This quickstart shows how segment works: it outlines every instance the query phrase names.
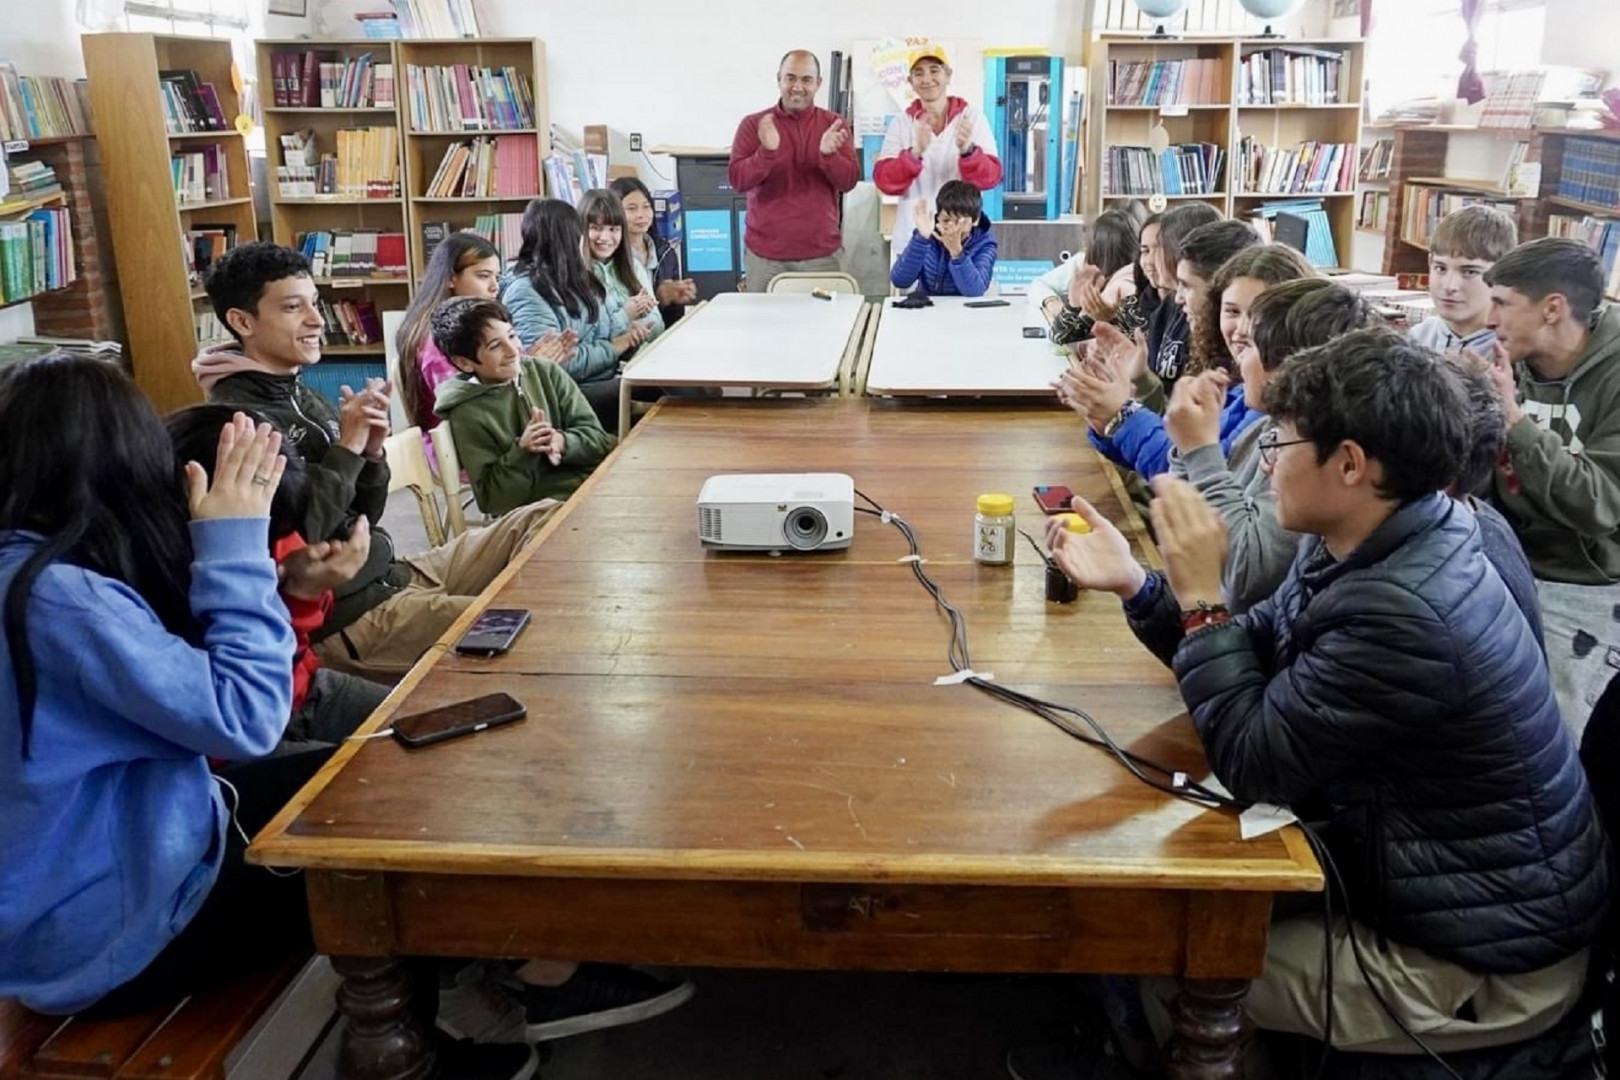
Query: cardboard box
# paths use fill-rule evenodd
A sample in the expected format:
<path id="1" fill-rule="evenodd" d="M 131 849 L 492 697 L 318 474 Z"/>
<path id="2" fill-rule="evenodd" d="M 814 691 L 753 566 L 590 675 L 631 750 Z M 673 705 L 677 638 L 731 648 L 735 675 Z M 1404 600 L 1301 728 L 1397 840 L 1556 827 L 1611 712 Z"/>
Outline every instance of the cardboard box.
<path id="1" fill-rule="evenodd" d="M 604 124 L 585 125 L 583 130 L 584 150 L 588 153 L 609 154 L 609 128 Z"/>

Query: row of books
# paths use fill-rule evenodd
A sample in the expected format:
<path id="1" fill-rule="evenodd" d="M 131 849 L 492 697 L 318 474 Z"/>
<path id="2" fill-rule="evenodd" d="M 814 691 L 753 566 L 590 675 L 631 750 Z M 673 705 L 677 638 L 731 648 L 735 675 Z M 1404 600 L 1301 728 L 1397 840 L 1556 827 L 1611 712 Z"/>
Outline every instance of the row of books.
<path id="1" fill-rule="evenodd" d="M 1573 138 L 1565 139 L 1557 193 L 1560 197 L 1598 206 L 1620 208 L 1620 142 Z"/>
<path id="2" fill-rule="evenodd" d="M 1103 193 L 1109 195 L 1206 195 L 1219 193 L 1221 186 L 1221 173 L 1225 152 L 1214 143 L 1190 143 L 1170 147 L 1161 154 L 1149 147 L 1133 146 L 1110 146 L 1103 165 Z"/>
<path id="3" fill-rule="evenodd" d="M 1111 61 L 1109 65 L 1109 104 L 1117 106 L 1148 106 L 1178 104 L 1220 104 L 1228 101 L 1229 85 L 1223 63 L 1217 59 L 1188 59 L 1150 62 L 1130 62 Z"/>
<path id="4" fill-rule="evenodd" d="M 375 344 L 384 340 L 380 318 L 375 303 L 368 300 L 335 300 L 322 296 L 319 304 L 326 323 L 325 344 L 354 346 Z"/>
<path id="5" fill-rule="evenodd" d="M 220 321 L 211 308 L 194 308 L 193 312 L 195 341 L 199 348 L 214 344 L 234 340 L 232 335 Z"/>
<path id="6" fill-rule="evenodd" d="M 405 237 L 404 232 L 369 229 L 314 231 L 297 236 L 296 245 L 310 262 L 312 275 L 318 278 L 407 278 L 408 272 Z"/>
<path id="7" fill-rule="evenodd" d="M 171 170 L 173 186 L 177 202 L 184 204 L 219 201 L 230 197 L 225 149 L 221 144 L 210 144 L 195 150 L 171 154 Z"/>
<path id="8" fill-rule="evenodd" d="M 1579 217 L 1555 214 L 1548 218 L 1548 236 L 1580 240 L 1599 253 L 1605 273 L 1605 295 L 1611 297 L 1620 297 L 1620 221 L 1588 216 Z"/>
<path id="9" fill-rule="evenodd" d="M 229 127 L 217 91 L 212 83 L 203 82 L 194 69 L 159 71 L 160 87 L 165 116 L 166 131 L 170 134 L 217 131 L 227 131 Z"/>
<path id="10" fill-rule="evenodd" d="M 535 114 L 533 94 L 529 78 L 512 67 L 495 68 L 459 64 L 439 67 L 407 65 L 407 86 L 410 128 L 414 131 L 443 132 L 468 131 L 493 131 L 535 128 Z"/>
<path id="11" fill-rule="evenodd" d="M 233 224 L 208 225 L 199 223 L 183 234 L 182 240 L 187 269 L 188 283 L 194 287 L 204 283 L 212 266 L 237 244 L 237 230 Z"/>
<path id="12" fill-rule="evenodd" d="M 13 303 L 41 293 L 65 288 L 77 278 L 68 210 L 61 207 L 50 207 L 35 210 L 22 219 L 0 223 L 0 303 Z"/>
<path id="13" fill-rule="evenodd" d="M 494 137 L 477 137 L 469 142 L 455 142 L 449 146 L 424 194 L 428 198 L 478 197 L 536 197 L 541 191 L 540 168 L 538 160 L 538 137 L 534 133 Z"/>
<path id="14" fill-rule="evenodd" d="M 1388 217 L 1389 193 L 1384 191 L 1367 191 L 1362 194 L 1357 215 L 1357 228 L 1382 231 L 1386 228 Z"/>
<path id="15" fill-rule="evenodd" d="M 547 190 L 552 195 L 578 207 L 585 191 L 607 186 L 608 155 L 558 148 L 546 159 Z"/>
<path id="16" fill-rule="evenodd" d="M 1286 240 L 1276 219 L 1282 213 L 1304 221 L 1306 232 L 1302 250 L 1306 258 L 1315 267 L 1328 268 L 1340 265 L 1333 236 L 1332 227 L 1323 204 L 1319 199 L 1296 199 L 1271 202 L 1255 208 L 1249 212 L 1250 223 L 1264 242 L 1268 243 Z"/>
<path id="17" fill-rule="evenodd" d="M 62 189 L 55 170 L 43 162 L 32 160 L 13 159 L 6 167 L 9 189 L 1 202 L 34 199 L 62 193 Z"/>
<path id="18" fill-rule="evenodd" d="M 1333 144 L 1308 141 L 1291 148 L 1264 146 L 1249 136 L 1240 141 L 1235 162 L 1237 192 L 1268 194 L 1327 194 L 1353 190 L 1357 157 L 1355 144 Z"/>
<path id="19" fill-rule="evenodd" d="M 438 244 L 458 231 L 469 232 L 479 236 L 495 246 L 501 254 L 503 262 L 509 262 L 516 258 L 521 245 L 521 232 L 522 212 L 479 215 L 472 226 L 459 231 L 450 222 L 425 222 L 420 226 L 424 252 L 424 260 L 429 259 Z"/>
<path id="20" fill-rule="evenodd" d="M 401 34 L 408 38 L 476 38 L 481 36 L 474 0 L 390 0 Z"/>
<path id="21" fill-rule="evenodd" d="M 393 199 L 401 194 L 398 129 L 392 126 L 359 129 L 341 129 L 335 132 L 336 152 L 321 152 L 314 130 L 292 132 L 282 136 L 283 165 L 277 167 L 278 192 L 282 199 L 323 197 Z"/>
<path id="22" fill-rule="evenodd" d="M 73 81 L 57 77 L 20 75 L 12 62 L 0 60 L 0 141 L 38 139 L 90 133 L 89 112 L 84 99 L 86 84 L 84 80 Z"/>
<path id="23" fill-rule="evenodd" d="M 1440 220 L 1451 213 L 1470 205 L 1483 205 L 1493 207 L 1516 219 L 1519 205 L 1513 200 L 1495 199 L 1474 193 L 1447 190 L 1442 188 L 1408 185 L 1405 190 L 1402 209 L 1401 238 L 1411 244 L 1425 248 Z"/>
<path id="24" fill-rule="evenodd" d="M 1351 98 L 1347 84 L 1349 67 L 1344 53 L 1294 47 L 1262 50 L 1244 57 L 1240 69 L 1239 103 L 1247 105 L 1273 105 L 1290 104 L 1319 105 L 1346 102 Z"/>
<path id="25" fill-rule="evenodd" d="M 391 107 L 395 104 L 393 63 L 376 63 L 370 53 L 344 58 L 335 54 L 307 51 L 279 51 L 272 54 L 273 101 L 275 107 L 336 108 Z"/>
<path id="26" fill-rule="evenodd" d="M 1360 179 L 1364 181 L 1373 181 L 1386 180 L 1390 177 L 1394 155 L 1394 139 L 1382 138 L 1376 140 L 1372 146 L 1361 148 Z"/>

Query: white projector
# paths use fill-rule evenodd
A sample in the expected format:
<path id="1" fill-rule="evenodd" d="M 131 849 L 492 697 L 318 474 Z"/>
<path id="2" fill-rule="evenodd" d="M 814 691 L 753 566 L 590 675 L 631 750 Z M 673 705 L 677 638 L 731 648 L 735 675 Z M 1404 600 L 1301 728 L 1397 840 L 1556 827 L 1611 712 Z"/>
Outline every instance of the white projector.
<path id="1" fill-rule="evenodd" d="M 854 532 L 854 486 L 850 475 L 833 473 L 792 473 L 788 474 L 745 474 L 712 476 L 703 484 L 697 502 L 699 539 L 706 548 L 735 551 L 811 551 L 847 548 Z"/>

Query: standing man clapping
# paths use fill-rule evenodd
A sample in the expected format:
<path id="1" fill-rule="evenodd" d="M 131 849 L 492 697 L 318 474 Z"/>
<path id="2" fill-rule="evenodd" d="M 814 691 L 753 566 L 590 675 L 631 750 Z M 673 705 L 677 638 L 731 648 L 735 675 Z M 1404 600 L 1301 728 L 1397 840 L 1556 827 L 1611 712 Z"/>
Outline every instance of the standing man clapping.
<path id="1" fill-rule="evenodd" d="M 783 56 L 778 72 L 779 101 L 775 106 L 743 118 L 732 142 L 729 175 L 731 186 L 747 198 L 745 258 L 749 291 L 763 292 L 776 274 L 789 271 L 834 272 L 841 270 L 840 198 L 860 179 L 849 126 L 840 115 L 814 105 L 822 81 L 817 56 L 799 49 Z"/>
<path id="2" fill-rule="evenodd" d="M 913 51 L 907 80 L 918 98 L 890 123 L 872 176 L 880 191 L 900 198 L 893 235 L 896 252 L 904 248 L 915 226 L 914 206 L 919 198 L 935 202 L 940 188 L 950 180 L 963 180 L 983 192 L 1001 183 L 1003 169 L 997 155 L 992 131 L 981 110 L 972 109 L 965 100 L 948 94 L 952 72 L 942 47 L 928 46 Z"/>

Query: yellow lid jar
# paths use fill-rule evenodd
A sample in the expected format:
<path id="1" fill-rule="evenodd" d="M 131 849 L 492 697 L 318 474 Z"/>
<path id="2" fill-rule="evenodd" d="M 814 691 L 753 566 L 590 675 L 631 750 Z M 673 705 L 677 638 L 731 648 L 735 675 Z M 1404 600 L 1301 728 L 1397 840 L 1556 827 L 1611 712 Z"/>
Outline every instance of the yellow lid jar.
<path id="1" fill-rule="evenodd" d="M 1016 526 L 1013 496 L 999 493 L 987 493 L 977 496 L 974 537 L 974 559 L 986 565 L 1010 565 L 1014 559 Z"/>

